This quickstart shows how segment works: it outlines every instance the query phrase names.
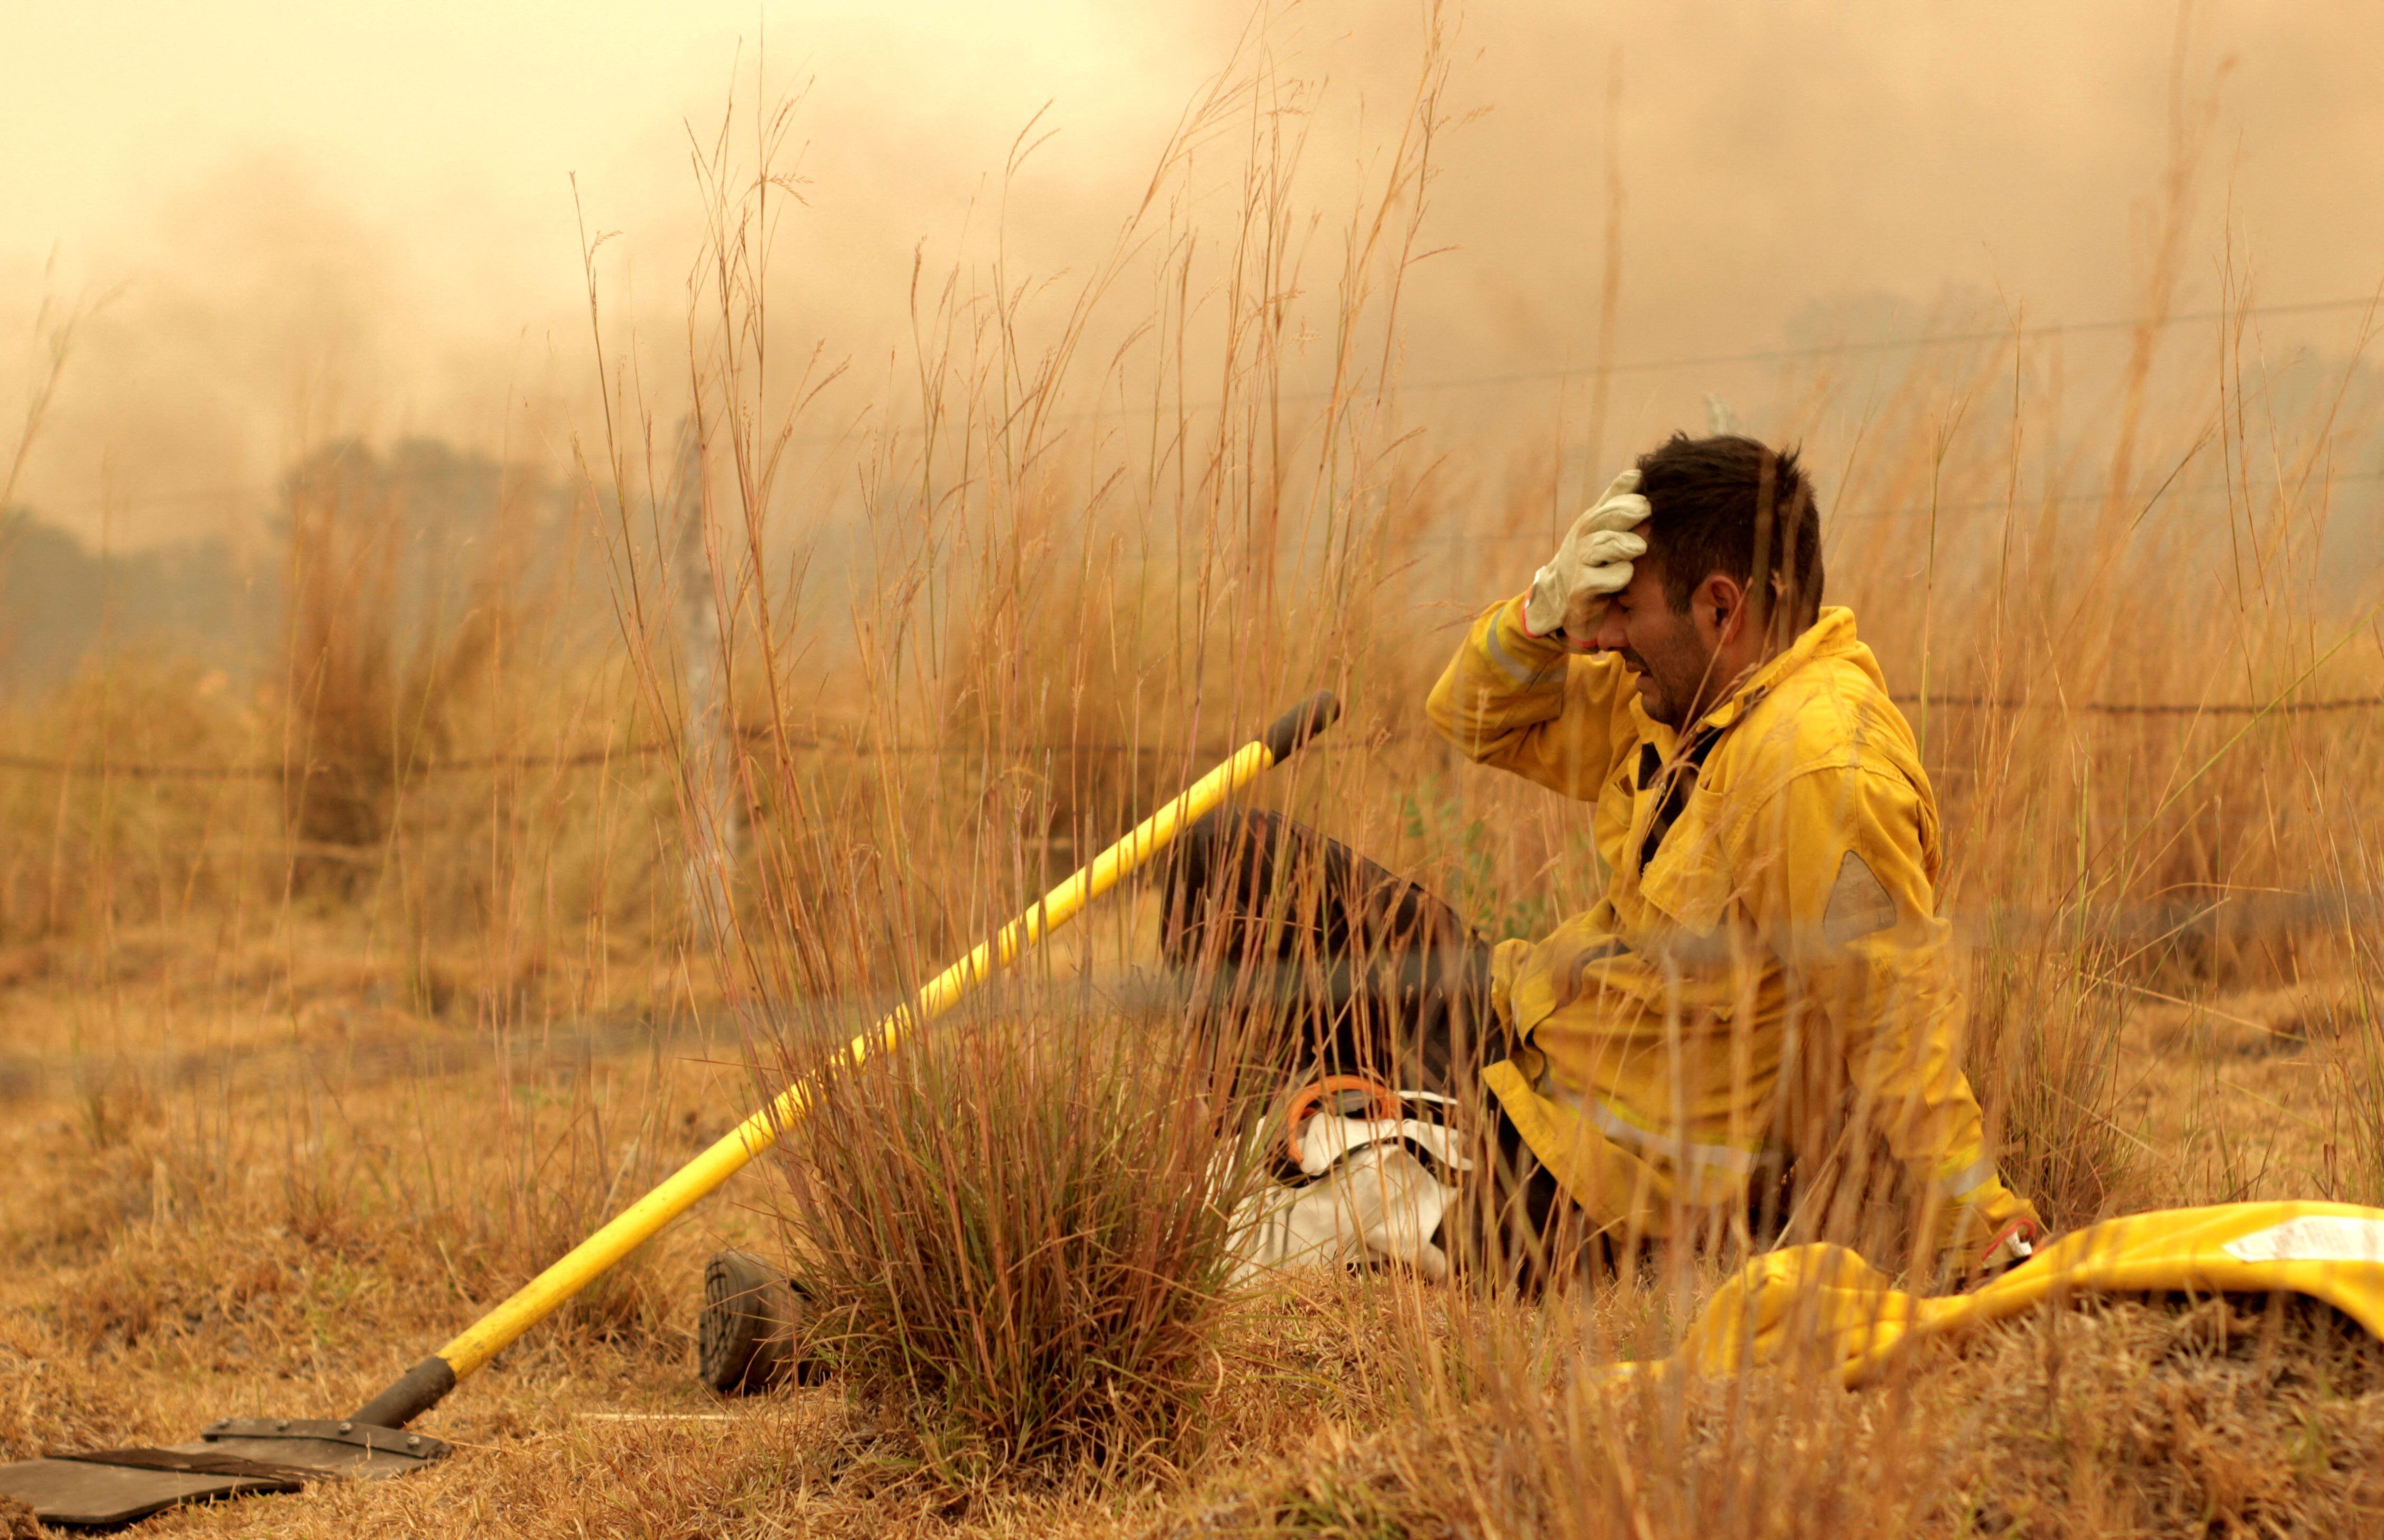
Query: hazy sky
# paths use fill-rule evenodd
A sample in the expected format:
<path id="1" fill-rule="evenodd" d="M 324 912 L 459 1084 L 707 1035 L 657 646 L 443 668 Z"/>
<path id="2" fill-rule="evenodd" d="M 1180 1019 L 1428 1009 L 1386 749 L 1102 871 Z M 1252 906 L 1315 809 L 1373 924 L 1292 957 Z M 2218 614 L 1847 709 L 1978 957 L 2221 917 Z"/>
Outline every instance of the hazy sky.
<path id="1" fill-rule="evenodd" d="M 507 403 L 581 400 L 590 379 L 572 176 L 592 227 L 623 233 L 605 256 L 621 316 L 666 338 L 695 229 L 685 122 L 712 123 L 764 37 L 775 81 L 815 81 L 798 123 L 813 190 L 789 249 L 788 304 L 842 351 L 877 357 L 891 342 L 915 245 L 953 253 L 1022 125 L 1048 101 L 1057 137 L 1035 159 L 1011 218 L 1025 258 L 1050 267 L 1089 259 L 1199 81 L 1218 67 L 1248 14 L 1241 5 L 611 3 L 0 4 L 0 451 L 14 443 L 16 403 L 37 377 L 31 322 L 39 301 L 112 297 L 88 327 L 20 496 L 63 522 L 134 540 L 252 521 L 279 463 L 316 432 L 434 430 L 495 449 L 522 430 Z M 2126 316 L 2141 293 L 2146 220 L 2163 162 L 2174 6 L 2150 3 L 1595 3 L 1504 0 L 1462 17 L 1452 105 L 1483 115 L 1448 135 L 1431 230 L 1454 249 L 1418 274 L 1410 370 L 1424 379 L 1578 364 L 1594 348 L 1609 60 L 1621 60 L 1620 154 L 1628 203 L 1618 357 L 1627 361 L 1776 346 L 1813 307 L 1869 300 L 1922 316 L 1945 294 L 1999 296 L 2045 321 Z M 2282 304 L 2365 294 L 2384 278 L 2384 19 L 2371 2 L 2229 3 L 2196 9 L 2187 88 L 2219 101 L 2183 299 L 2209 303 L 2228 219 L 2263 299 Z M 1273 31 L 1284 72 L 1326 81 L 1306 163 L 1324 194 L 1391 128 L 1413 62 L 1419 8 L 1384 0 L 1294 6 Z M 1639 380 L 1617 403 L 1633 430 L 1657 428 L 1728 374 Z M 2274 343 L 2340 348 L 2353 316 L 2278 317 Z M 1499 412 L 1548 410 L 1550 385 L 1511 388 Z"/>

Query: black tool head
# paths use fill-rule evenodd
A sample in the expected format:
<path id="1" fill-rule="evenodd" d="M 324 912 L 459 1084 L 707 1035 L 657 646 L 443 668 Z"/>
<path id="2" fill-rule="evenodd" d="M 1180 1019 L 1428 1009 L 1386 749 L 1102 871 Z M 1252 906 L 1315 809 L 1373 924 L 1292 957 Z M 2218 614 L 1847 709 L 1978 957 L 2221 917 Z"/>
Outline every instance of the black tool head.
<path id="1" fill-rule="evenodd" d="M 428 1436 L 353 1422 L 226 1418 L 205 1430 L 198 1441 L 160 1447 L 135 1447 L 48 1456 L 39 1459 L 0 1465 L 0 1494 L 27 1503 L 44 1524 L 101 1529 L 126 1524 L 169 1508 L 237 1497 L 296 1491 L 309 1482 L 331 1478 L 376 1479 L 406 1473 L 450 1453 L 450 1446 Z"/>

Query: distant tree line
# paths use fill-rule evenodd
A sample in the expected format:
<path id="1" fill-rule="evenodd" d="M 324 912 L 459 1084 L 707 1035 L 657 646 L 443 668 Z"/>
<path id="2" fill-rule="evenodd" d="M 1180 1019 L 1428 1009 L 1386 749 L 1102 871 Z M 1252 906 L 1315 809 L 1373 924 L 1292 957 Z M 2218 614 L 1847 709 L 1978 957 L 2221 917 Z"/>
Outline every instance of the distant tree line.
<path id="1" fill-rule="evenodd" d="M 472 605 L 488 602 L 490 585 L 545 587 L 575 558 L 564 538 L 568 501 L 540 476 L 436 439 L 414 437 L 379 451 L 357 439 L 326 442 L 293 465 L 283 478 L 266 524 L 271 544 L 246 554 L 220 537 L 105 552 L 25 506 L 0 512 L 0 690 L 23 697 L 55 688 L 86 665 L 129 652 L 164 653 L 249 678 L 282 667 L 288 652 L 292 561 L 304 555 L 293 536 L 314 534 L 317 558 L 378 565 L 380 571 L 360 577 L 379 590 L 399 645 L 451 628 Z M 333 525 L 336 554 L 318 549 Z"/>
<path id="2" fill-rule="evenodd" d="M 229 669 L 247 670 L 274 636 L 279 615 L 278 574 L 242 562 L 226 541 L 217 539 L 104 553 L 21 507 L 0 516 L 0 687 L 16 693 L 37 693 L 62 682 L 104 650 L 152 649 L 189 656 Z"/>

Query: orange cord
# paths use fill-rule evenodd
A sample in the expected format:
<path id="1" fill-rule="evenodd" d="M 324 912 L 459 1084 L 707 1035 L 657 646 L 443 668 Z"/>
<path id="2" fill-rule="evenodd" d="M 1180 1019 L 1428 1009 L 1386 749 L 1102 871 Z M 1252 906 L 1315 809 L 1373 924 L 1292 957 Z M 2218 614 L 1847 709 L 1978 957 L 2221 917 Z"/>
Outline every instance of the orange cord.
<path id="1" fill-rule="evenodd" d="M 1345 1074 L 1326 1076 L 1297 1091 L 1288 1104 L 1286 1119 L 1288 1154 L 1295 1166 L 1303 1164 L 1298 1134 L 1306 1114 L 1328 1097 L 1348 1089 L 1367 1092 L 1371 1104 L 1370 1111 L 1375 1120 L 1396 1119 L 1404 1108 L 1395 1090 L 1368 1076 Z"/>

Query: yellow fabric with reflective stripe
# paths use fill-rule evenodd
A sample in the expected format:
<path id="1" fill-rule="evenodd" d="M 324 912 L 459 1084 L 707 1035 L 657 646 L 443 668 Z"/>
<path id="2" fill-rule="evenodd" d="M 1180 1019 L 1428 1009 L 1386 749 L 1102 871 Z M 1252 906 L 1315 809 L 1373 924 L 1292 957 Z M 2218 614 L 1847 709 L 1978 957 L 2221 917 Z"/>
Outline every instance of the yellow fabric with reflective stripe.
<path id="1" fill-rule="evenodd" d="M 1485 1068 L 1483 1078 L 1533 1153 L 1592 1218 L 1594 1231 L 1667 1238 L 1700 1214 L 1741 1200 L 1746 1174 L 1759 1158 L 1759 1152 L 1719 1146 L 1688 1145 L 1634 1126 L 1612 1110 L 1559 1090 L 1553 1096 L 1542 1094 L 1531 1081 L 1540 1056 L 1527 1049 L 1514 1058 Z"/>
<path id="2" fill-rule="evenodd" d="M 1614 1366 L 1622 1378 L 1681 1372 L 1717 1374 L 1755 1368 L 1798 1364 L 1831 1374 L 1851 1387 L 1882 1373 L 1906 1344 L 2017 1315 L 2057 1298 L 2081 1293 L 2296 1293 L 2330 1304 L 2384 1339 L 2384 1211 L 2346 1204 L 2294 1201 L 2234 1204 L 2140 1214 L 2104 1223 L 2063 1238 L 2018 1267 L 1967 1295 L 1923 1297 L 1904 1293 L 1851 1249 L 1823 1244 L 1793 1248 L 1757 1258 L 1717 1292 L 1696 1317 L 1673 1358 Z"/>

